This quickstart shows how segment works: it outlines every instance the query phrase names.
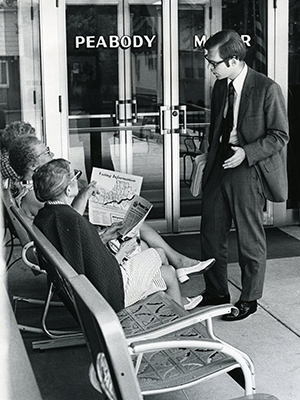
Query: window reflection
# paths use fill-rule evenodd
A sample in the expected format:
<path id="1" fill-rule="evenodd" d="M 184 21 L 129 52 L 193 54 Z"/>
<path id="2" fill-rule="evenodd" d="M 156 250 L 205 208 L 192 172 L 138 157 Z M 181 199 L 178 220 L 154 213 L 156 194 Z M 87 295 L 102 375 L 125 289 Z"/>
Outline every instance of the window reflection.
<path id="1" fill-rule="evenodd" d="M 222 29 L 234 29 L 241 35 L 248 35 L 251 39 L 250 43 L 251 45 L 248 49 L 246 59 L 247 64 L 258 72 L 267 73 L 267 0 L 223 0 L 222 5 Z"/>

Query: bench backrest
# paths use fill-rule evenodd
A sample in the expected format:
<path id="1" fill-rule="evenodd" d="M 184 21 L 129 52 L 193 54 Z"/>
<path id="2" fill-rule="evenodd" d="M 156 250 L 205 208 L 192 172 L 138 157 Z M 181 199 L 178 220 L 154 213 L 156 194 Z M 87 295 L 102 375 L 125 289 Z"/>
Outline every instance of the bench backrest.
<path id="1" fill-rule="evenodd" d="M 39 263 L 42 269 L 45 269 L 51 281 L 54 285 L 56 292 L 76 320 L 77 320 L 77 315 L 75 310 L 74 303 L 69 287 L 69 279 L 78 275 L 77 273 L 38 228 L 34 225 L 32 221 L 28 219 L 21 209 L 14 206 L 11 206 L 10 210 L 25 229 L 31 240 L 34 241 L 39 257 Z"/>
<path id="2" fill-rule="evenodd" d="M 87 344 L 92 358 L 95 373 L 102 392 L 105 393 L 105 398 L 112 400 L 143 400 L 137 377 L 135 373 L 122 327 L 116 314 L 112 308 L 86 277 L 83 275 L 79 275 L 70 279 L 70 284 L 73 294 L 79 319 L 86 338 Z"/>
<path id="3" fill-rule="evenodd" d="M 13 198 L 9 188 L 5 189 L 6 188 L 1 188 L 1 195 L 4 208 L 4 216 L 8 225 L 8 227 L 12 235 L 19 239 L 21 245 L 23 246 L 30 242 L 31 240 L 28 234 L 22 225 L 18 220 L 14 214 L 12 212 L 10 208 L 12 206 L 16 206 L 14 198 Z"/>

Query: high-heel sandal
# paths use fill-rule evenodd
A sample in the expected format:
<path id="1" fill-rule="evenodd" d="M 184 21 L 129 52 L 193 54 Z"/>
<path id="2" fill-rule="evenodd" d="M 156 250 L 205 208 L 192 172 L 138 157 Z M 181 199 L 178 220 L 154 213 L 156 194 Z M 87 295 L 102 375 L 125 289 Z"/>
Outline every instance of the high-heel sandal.
<path id="1" fill-rule="evenodd" d="M 189 279 L 188 275 L 194 273 L 200 272 L 203 273 L 207 271 L 215 262 L 216 260 L 212 258 L 205 261 L 199 261 L 196 265 L 186 268 L 180 268 L 176 270 L 177 277 L 180 282 L 183 283 L 189 280 Z"/>
<path id="2" fill-rule="evenodd" d="M 188 311 L 189 311 L 195 308 L 202 301 L 203 297 L 202 295 L 198 295 L 200 296 L 193 297 L 191 298 L 187 297 L 188 303 L 184 305 L 184 309 Z"/>

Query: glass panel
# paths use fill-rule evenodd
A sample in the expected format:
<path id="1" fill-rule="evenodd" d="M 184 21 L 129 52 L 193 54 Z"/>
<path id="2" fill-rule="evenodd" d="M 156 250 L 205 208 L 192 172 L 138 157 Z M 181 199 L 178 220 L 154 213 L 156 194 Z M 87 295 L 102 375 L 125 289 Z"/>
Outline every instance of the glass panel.
<path id="1" fill-rule="evenodd" d="M 112 127 L 115 123 L 113 116 L 115 112 L 115 103 L 118 98 L 118 48 L 109 44 L 110 37 L 117 35 L 117 6 L 96 6 L 88 5 L 86 6 L 68 6 L 66 14 L 67 38 L 68 86 L 69 110 L 70 142 L 70 157 L 72 161 L 77 163 L 79 169 L 84 164 L 88 180 L 90 177 L 92 166 L 110 169 L 114 169 L 110 151 L 111 141 L 113 144 L 116 132 L 103 130 L 107 126 Z"/>
<path id="2" fill-rule="evenodd" d="M 5 125 L 17 120 L 25 120 L 33 125 L 36 129 L 38 134 L 42 136 L 41 121 L 41 92 L 40 69 L 39 34 L 38 30 L 39 26 L 39 21 L 37 8 L 37 4 L 27 0 L 20 2 L 13 0 L 1 2 L 0 7 L 0 114 L 0 129 L 4 129 Z"/>
<path id="3" fill-rule="evenodd" d="M 196 1 L 194 5 L 184 2 L 179 5 L 179 94 L 179 101 L 180 105 L 185 105 L 187 109 L 187 132 L 180 135 L 180 190 L 181 206 L 180 215 L 183 216 L 199 215 L 199 207 L 201 200 L 200 196 L 196 198 L 191 195 L 190 190 L 191 176 L 196 156 L 206 150 L 207 146 L 207 137 L 210 115 L 209 102 L 206 98 L 205 91 L 205 72 L 204 53 L 203 49 L 194 45 L 195 37 L 201 40 L 205 31 L 205 9 L 207 6 Z"/>
<path id="4" fill-rule="evenodd" d="M 300 186 L 299 182 L 300 170 L 300 115 L 299 111 L 300 107 L 300 54 L 299 50 L 300 38 L 300 27 L 299 23 L 300 17 L 300 3 L 297 0 L 289 1 L 289 57 L 288 86 L 289 90 L 288 95 L 288 110 L 290 133 L 290 140 L 288 146 L 288 177 L 289 187 L 287 208 L 299 208 L 300 198 Z"/>
<path id="5" fill-rule="evenodd" d="M 132 139 L 132 173 L 143 176 L 142 195 L 154 204 L 153 208 L 148 218 L 164 218 L 164 192 L 163 137 L 159 132 L 159 107 L 162 103 L 162 53 L 161 20 L 161 6 L 155 5 L 139 5 L 130 5 L 130 14 L 131 36 L 139 38 L 142 45 L 131 50 L 132 84 L 132 92 L 133 98 L 136 102 L 137 114 L 137 119 L 134 123 L 135 127 L 140 126 L 143 128 L 133 132 Z"/>
<path id="6" fill-rule="evenodd" d="M 0 129 L 4 129 L 5 125 L 13 121 L 22 119 L 21 104 L 20 81 L 20 63 L 19 40 L 18 30 L 16 28 L 18 25 L 18 12 L 17 1 L 9 7 L 4 1 L 0 6 L 0 24 L 1 28 L 0 33 L 0 111 Z"/>
<path id="7" fill-rule="evenodd" d="M 259 72 L 267 74 L 267 4 L 267 0 L 234 0 L 222 0 L 222 29 L 235 29 L 240 35 L 244 35 L 246 44 L 248 48 L 246 59 L 247 64 L 252 68 Z"/>
<path id="8" fill-rule="evenodd" d="M 67 9 L 67 45 L 68 67 L 69 115 L 78 114 L 111 114 L 114 110 L 114 103 L 118 98 L 118 51 L 116 47 L 110 48 L 110 37 L 117 34 L 117 6 L 69 6 Z M 112 119 L 110 123 L 112 126 Z"/>
<path id="9" fill-rule="evenodd" d="M 86 180 L 90 178 L 91 170 L 93 166 L 144 176 L 143 185 L 141 194 L 154 204 L 149 218 L 164 217 L 163 139 L 158 132 L 159 109 L 162 99 L 161 24 L 161 8 L 147 1 L 132 5 L 127 1 L 120 1 L 115 5 L 68 5 L 66 15 L 70 139 L 70 159 L 81 169 L 84 164 L 86 172 Z M 122 19 L 118 14 L 122 11 Z M 128 88 L 129 81 L 133 84 Z M 149 7 L 143 4 L 150 3 Z"/>

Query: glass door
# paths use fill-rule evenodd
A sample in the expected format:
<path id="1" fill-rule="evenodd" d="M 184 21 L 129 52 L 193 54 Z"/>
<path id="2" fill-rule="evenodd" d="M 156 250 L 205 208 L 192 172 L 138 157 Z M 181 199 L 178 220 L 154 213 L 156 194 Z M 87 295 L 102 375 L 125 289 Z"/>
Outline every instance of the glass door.
<path id="1" fill-rule="evenodd" d="M 160 128 L 160 109 L 163 104 L 162 26 L 162 7 L 159 2 L 151 1 L 100 1 L 66 1 L 66 20 L 69 138 L 70 159 L 84 164 L 88 180 L 93 166 L 139 175 L 143 176 L 142 195 L 154 204 L 150 219 L 160 219 L 161 230 L 167 230 L 165 194 L 165 137 Z"/>
<path id="2" fill-rule="evenodd" d="M 210 34 L 213 24 L 209 17 L 208 0 L 181 1 L 129 0 L 62 0 L 56 4 L 41 2 L 41 40 L 44 89 L 45 125 L 47 141 L 57 156 L 67 157 L 79 168 L 86 172 L 85 176 L 88 181 L 94 166 L 143 176 L 142 195 L 155 205 L 148 218 L 161 232 L 176 232 L 180 230 L 199 229 L 198 199 L 194 199 L 189 193 L 189 184 L 192 162 L 185 154 L 184 148 L 190 146 L 189 140 L 199 148 L 202 140 L 207 125 L 207 111 L 199 99 L 207 93 L 206 75 L 199 46 L 194 46 L 196 33 L 201 38 L 202 33 Z M 197 223 L 192 229 L 189 220 L 194 213 Z M 192 50 L 186 51 L 187 40 L 192 43 Z M 48 40 L 51 36 L 51 48 Z M 194 60 L 190 67 L 189 60 Z M 178 27 L 181 33 L 179 38 Z"/>

